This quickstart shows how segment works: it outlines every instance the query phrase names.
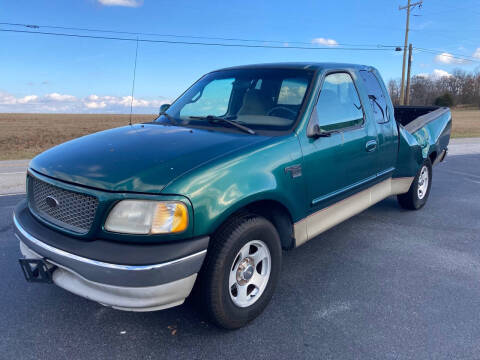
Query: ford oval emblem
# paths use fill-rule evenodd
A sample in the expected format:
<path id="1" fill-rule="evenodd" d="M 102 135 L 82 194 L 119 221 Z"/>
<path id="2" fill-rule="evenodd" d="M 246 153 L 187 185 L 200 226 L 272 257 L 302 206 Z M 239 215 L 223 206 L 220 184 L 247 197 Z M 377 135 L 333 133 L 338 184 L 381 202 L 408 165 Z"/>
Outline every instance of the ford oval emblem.
<path id="1" fill-rule="evenodd" d="M 47 196 L 45 200 L 48 206 L 52 207 L 50 208 L 55 208 L 59 206 L 59 203 L 57 199 L 56 199 L 52 196 Z"/>

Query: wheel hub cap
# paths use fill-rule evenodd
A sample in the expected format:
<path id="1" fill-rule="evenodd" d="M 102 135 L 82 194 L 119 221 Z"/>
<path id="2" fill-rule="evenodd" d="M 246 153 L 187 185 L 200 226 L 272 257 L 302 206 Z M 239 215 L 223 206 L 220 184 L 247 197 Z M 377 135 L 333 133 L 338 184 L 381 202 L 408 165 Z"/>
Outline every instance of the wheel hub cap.
<path id="1" fill-rule="evenodd" d="M 270 252 L 265 243 L 259 240 L 253 240 L 244 245 L 235 258 L 230 271 L 229 280 L 229 284 L 230 296 L 234 304 L 240 307 L 248 307 L 258 300 L 265 289 L 269 279 L 271 268 L 271 257 Z"/>
<path id="2" fill-rule="evenodd" d="M 241 285 L 244 285 L 249 282 L 253 275 L 255 270 L 254 263 L 253 259 L 248 257 L 248 258 L 242 260 L 238 266 L 236 273 L 236 278 L 237 282 Z"/>
<path id="3" fill-rule="evenodd" d="M 420 173 L 418 181 L 418 185 L 417 194 L 419 199 L 423 199 L 425 196 L 428 189 L 429 181 L 429 174 L 427 166 L 423 166 Z"/>

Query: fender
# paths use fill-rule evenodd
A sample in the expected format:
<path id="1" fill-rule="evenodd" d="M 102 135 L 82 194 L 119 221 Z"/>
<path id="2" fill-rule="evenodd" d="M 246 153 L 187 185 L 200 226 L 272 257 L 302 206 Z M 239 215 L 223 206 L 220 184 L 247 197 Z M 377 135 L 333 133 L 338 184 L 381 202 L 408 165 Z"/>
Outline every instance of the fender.
<path id="1" fill-rule="evenodd" d="M 293 221 L 304 217 L 307 194 L 303 176 L 294 175 L 285 169 L 294 166 L 300 166 L 301 172 L 302 158 L 300 146 L 294 133 L 287 136 L 272 138 L 268 141 L 226 156 L 213 162 L 193 170 L 166 187 L 162 192 L 170 194 L 182 193 L 192 202 L 194 214 L 194 234 L 212 234 L 218 226 L 232 214 L 253 202 L 261 200 L 272 200 L 280 203 L 288 210 Z"/>

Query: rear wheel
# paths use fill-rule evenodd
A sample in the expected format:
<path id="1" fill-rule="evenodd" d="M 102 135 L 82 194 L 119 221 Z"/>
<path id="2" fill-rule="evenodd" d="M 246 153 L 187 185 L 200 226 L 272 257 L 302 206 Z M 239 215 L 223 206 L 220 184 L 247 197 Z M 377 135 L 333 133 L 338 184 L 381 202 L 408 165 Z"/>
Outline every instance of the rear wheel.
<path id="1" fill-rule="evenodd" d="M 278 281 L 281 265 L 281 251 L 280 239 L 275 227 L 266 218 L 251 215 L 235 219 L 226 224 L 212 239 L 212 245 L 208 252 L 201 282 L 201 289 L 204 300 L 204 304 L 212 321 L 222 327 L 229 329 L 242 327 L 261 313 L 270 301 Z"/>
<path id="2" fill-rule="evenodd" d="M 432 167 L 431 162 L 428 158 L 419 170 L 411 185 L 409 190 L 407 193 L 399 195 L 397 197 L 399 204 L 404 208 L 412 210 L 417 210 L 424 206 L 427 201 L 430 192 L 432 181 Z"/>

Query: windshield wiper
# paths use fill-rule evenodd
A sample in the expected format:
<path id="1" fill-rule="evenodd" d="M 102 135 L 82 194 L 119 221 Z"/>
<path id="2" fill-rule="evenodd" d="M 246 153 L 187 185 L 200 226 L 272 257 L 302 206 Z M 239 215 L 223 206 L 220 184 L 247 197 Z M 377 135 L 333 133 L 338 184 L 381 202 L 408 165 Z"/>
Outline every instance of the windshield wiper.
<path id="1" fill-rule="evenodd" d="M 252 135 L 255 135 L 256 133 L 255 131 L 248 127 L 240 124 L 238 122 L 232 121 L 227 118 L 220 117 L 212 115 L 208 115 L 206 116 L 189 116 L 190 119 L 204 120 L 208 120 L 208 121 L 213 123 L 222 122 L 227 123 L 239 129 Z"/>
<path id="2" fill-rule="evenodd" d="M 168 117 L 167 118 L 171 123 L 176 125 L 178 124 L 178 120 L 172 116 L 165 112 L 163 112 L 159 114 L 159 117 L 162 116 Z"/>

